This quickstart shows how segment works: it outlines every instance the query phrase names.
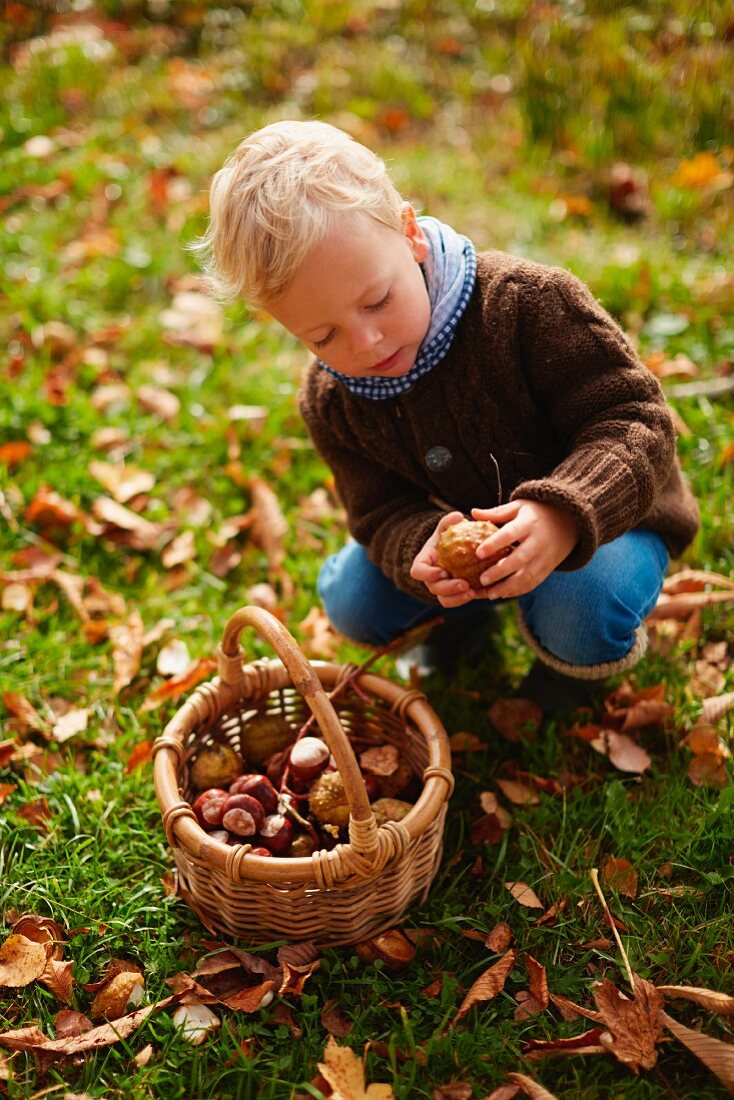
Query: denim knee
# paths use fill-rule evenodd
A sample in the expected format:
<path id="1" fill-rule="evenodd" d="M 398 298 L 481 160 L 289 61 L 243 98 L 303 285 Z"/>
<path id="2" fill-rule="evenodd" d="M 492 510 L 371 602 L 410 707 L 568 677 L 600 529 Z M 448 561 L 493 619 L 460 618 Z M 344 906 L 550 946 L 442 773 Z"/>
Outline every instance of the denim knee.
<path id="1" fill-rule="evenodd" d="M 638 628 L 657 600 L 668 561 L 667 551 L 659 537 L 651 532 L 633 531 L 599 548 L 590 562 L 579 571 L 554 573 L 535 590 L 519 600 L 526 626 L 544 649 L 561 661 L 576 665 L 593 665 L 621 660 L 631 650 Z"/>
<path id="2" fill-rule="evenodd" d="M 397 588 L 368 557 L 363 547 L 356 543 L 348 543 L 342 550 L 328 558 L 321 569 L 317 586 L 327 616 L 336 629 L 347 637 L 361 644 L 376 646 L 386 645 L 400 634 L 436 612 L 433 604 L 421 601 Z"/>

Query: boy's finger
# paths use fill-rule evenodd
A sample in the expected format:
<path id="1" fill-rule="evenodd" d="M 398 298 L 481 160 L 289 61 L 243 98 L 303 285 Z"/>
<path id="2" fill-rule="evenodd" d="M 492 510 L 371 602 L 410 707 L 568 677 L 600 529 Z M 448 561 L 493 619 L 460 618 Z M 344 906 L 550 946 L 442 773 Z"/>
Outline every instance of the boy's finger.
<path id="1" fill-rule="evenodd" d="M 490 509 L 476 508 L 472 508 L 471 513 L 473 518 L 481 520 L 488 520 L 493 522 L 497 520 L 505 521 L 514 517 L 517 513 L 519 509 L 519 502 L 510 502 Z"/>

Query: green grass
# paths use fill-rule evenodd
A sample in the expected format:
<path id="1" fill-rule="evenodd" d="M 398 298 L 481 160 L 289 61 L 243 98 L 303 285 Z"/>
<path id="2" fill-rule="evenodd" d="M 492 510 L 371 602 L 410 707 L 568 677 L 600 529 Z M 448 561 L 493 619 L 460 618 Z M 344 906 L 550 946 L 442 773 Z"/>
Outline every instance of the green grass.
<path id="1" fill-rule="evenodd" d="M 0 474 L 4 511 L 0 574 L 19 568 L 17 554 L 37 546 L 60 551 L 65 571 L 98 580 L 140 612 L 147 630 L 167 617 L 194 657 L 213 653 L 229 616 L 268 573 L 264 554 L 243 534 L 241 563 L 222 580 L 212 572 L 213 534 L 251 502 L 227 471 L 231 405 L 262 404 L 270 411 L 261 435 L 234 424 L 243 471 L 261 475 L 276 489 L 290 528 L 286 542 L 296 593 L 280 603 L 290 629 L 302 640 L 320 563 L 346 536 L 340 519 L 303 520 L 303 500 L 329 477 L 309 447 L 294 402 L 303 353 L 264 318 L 233 306 L 212 353 L 167 342 L 159 317 L 195 263 L 183 247 L 204 229 L 208 177 L 245 132 L 275 118 L 319 116 L 351 129 L 385 156 L 404 195 L 473 236 L 479 248 L 498 247 L 574 270 L 638 341 L 641 353 L 687 354 L 707 379 L 722 369 L 734 352 L 731 187 L 685 187 L 675 180 L 679 163 L 699 150 L 715 153 L 722 175 L 733 170 L 724 74 L 731 54 L 724 3 L 652 5 L 568 4 L 538 12 L 521 2 L 379 5 L 318 2 L 216 6 L 191 2 L 165 6 L 108 1 L 76 17 L 99 24 L 96 41 L 24 54 L 26 38 L 58 30 L 69 14 L 29 6 L 5 23 L 0 194 L 7 197 L 0 234 L 4 263 L 1 332 L 8 350 L 0 371 L 0 443 L 33 439 L 31 455 Z M 166 1011 L 154 1015 L 126 1041 L 39 1075 L 30 1056 L 15 1054 L 6 1093 L 13 1098 L 81 1092 L 104 1098 L 319 1097 L 312 1081 L 327 1039 L 320 1010 L 333 997 L 355 1024 L 347 1042 L 359 1053 L 368 1041 L 367 1080 L 392 1083 L 397 1098 L 430 1098 L 440 1085 L 463 1080 L 481 1098 L 516 1068 L 532 1073 L 559 1097 L 699 1100 L 724 1094 L 715 1079 L 677 1044 L 664 1045 L 657 1068 L 635 1077 L 610 1057 L 524 1063 L 525 1042 L 582 1031 L 551 1011 L 522 1022 L 514 1021 L 515 995 L 528 986 L 521 958 L 501 995 L 448 1028 L 464 993 L 495 957 L 464 931 L 487 933 L 499 919 L 511 923 L 517 945 L 547 967 L 551 990 L 590 1006 L 592 982 L 603 975 L 626 986 L 619 952 L 583 945 L 608 934 L 588 873 L 611 856 L 630 859 L 640 876 L 636 900 L 608 893 L 634 970 L 655 983 L 687 983 L 733 992 L 734 786 L 720 792 L 691 785 L 680 738 L 701 707 L 689 681 L 702 644 L 732 638 L 732 613 L 705 610 L 699 642 L 648 656 L 635 673 L 639 686 L 663 682 L 676 714 L 668 728 L 642 734 L 655 763 L 644 779 L 623 775 L 555 721 L 532 743 L 508 744 L 492 728 L 486 709 L 526 669 L 529 658 L 505 612 L 497 653 L 479 669 L 462 668 L 454 685 L 429 681 L 430 698 L 450 732 L 473 731 L 487 750 L 458 756 L 442 865 L 428 901 L 407 916 L 408 925 L 434 933 L 403 972 L 364 965 L 350 948 L 328 951 L 301 998 L 289 1002 L 301 1034 L 297 1042 L 272 1007 L 250 1016 L 222 1011 L 222 1027 L 199 1048 L 184 1042 Z M 54 584 L 35 585 L 33 618 L 0 609 L 0 693 L 18 691 L 43 713 L 49 699 L 92 708 L 88 729 L 35 765 L 2 768 L 0 782 L 18 785 L 0 805 L 0 903 L 4 939 L 17 912 L 51 916 L 71 931 L 64 955 L 75 962 L 75 1007 L 86 1011 L 92 1000 L 81 984 L 99 979 L 111 958 L 133 959 L 145 974 L 147 1003 L 167 994 L 166 977 L 194 966 L 209 936 L 182 901 L 168 897 L 161 880 L 171 865 L 148 766 L 125 772 L 134 745 L 158 736 L 177 704 L 142 713 L 141 704 L 156 683 L 156 645 L 146 648 L 138 677 L 115 698 L 110 642 L 88 643 L 77 616 Z M 90 472 L 99 427 L 120 429 L 124 459 L 155 474 L 144 515 L 159 522 L 176 517 L 175 492 L 189 486 L 212 506 L 209 520 L 193 528 L 197 556 L 174 585 L 158 554 L 125 549 L 79 525 L 48 540 L 23 514 L 40 486 L 48 485 L 87 513 L 103 490 Z M 678 441 L 681 459 L 702 506 L 702 529 L 685 562 L 733 576 L 731 401 L 694 397 L 673 402 L 690 431 Z M 538 775 L 586 774 L 586 785 L 513 812 L 514 824 L 500 844 L 476 848 L 470 839 L 479 799 L 513 765 Z M 620 158 L 647 170 L 652 207 L 645 221 L 628 224 L 613 213 L 606 198 L 609 167 Z M 3 1030 L 37 1021 L 50 1034 L 61 1004 L 38 983 L 0 996 Z M 76 353 L 67 360 L 66 404 L 49 403 L 46 380 L 64 359 L 43 342 L 42 326 L 54 320 L 71 326 Z M 526 880 L 547 904 L 566 902 L 555 925 L 540 925 L 506 893 L 506 880 Z M 154 381 L 178 395 L 182 410 L 170 425 L 139 408 L 136 391 Z M 679 1001 L 677 1017 L 731 1042 L 732 1025 Z M 124 383 L 128 396 L 104 413 L 94 405 L 100 384 Z M 151 172 L 174 169 L 166 205 L 151 202 Z M 42 830 L 26 822 L 19 811 L 44 797 L 52 814 Z M 558 199 L 588 198 L 587 215 L 559 217 Z M 25 143 L 44 134 L 55 142 L 50 156 L 35 156 Z M 339 659 L 363 661 L 367 652 L 345 644 Z M 132 1061 L 148 1042 L 155 1052 L 145 1067 Z M 266 655 L 265 644 L 246 636 L 248 654 Z M 80 252 L 77 242 L 93 230 L 104 234 Z M 254 1040 L 249 1058 L 237 1053 L 245 1038 Z M 438 997 L 423 991 L 440 977 Z"/>

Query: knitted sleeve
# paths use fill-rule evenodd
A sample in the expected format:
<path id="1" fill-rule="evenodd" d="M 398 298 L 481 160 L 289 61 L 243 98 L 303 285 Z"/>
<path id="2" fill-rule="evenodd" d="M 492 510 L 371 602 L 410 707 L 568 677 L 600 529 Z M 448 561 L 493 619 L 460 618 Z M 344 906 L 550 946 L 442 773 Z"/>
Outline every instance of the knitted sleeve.
<path id="1" fill-rule="evenodd" d="M 365 549 L 371 560 L 402 590 L 429 603 L 437 602 L 423 583 L 412 580 L 409 570 L 415 556 L 433 532 L 443 513 L 418 486 L 402 478 L 392 469 L 383 465 L 359 448 L 338 400 L 330 400 L 315 386 L 301 388 L 299 395 L 299 407 L 316 449 L 333 474 L 338 495 L 345 508 L 350 533 Z"/>
<path id="2" fill-rule="evenodd" d="M 536 401 L 546 410 L 566 456 L 547 476 L 519 484 L 512 494 L 512 499 L 523 498 L 558 505 L 574 514 L 580 533 L 579 542 L 561 567 L 569 571 L 587 563 L 597 548 L 643 522 L 670 474 L 675 454 L 675 433 L 672 418 L 657 380 L 638 358 L 622 330 L 593 298 L 588 289 L 568 272 L 547 268 L 545 276 L 523 286 L 519 294 L 520 343 L 524 369 Z"/>

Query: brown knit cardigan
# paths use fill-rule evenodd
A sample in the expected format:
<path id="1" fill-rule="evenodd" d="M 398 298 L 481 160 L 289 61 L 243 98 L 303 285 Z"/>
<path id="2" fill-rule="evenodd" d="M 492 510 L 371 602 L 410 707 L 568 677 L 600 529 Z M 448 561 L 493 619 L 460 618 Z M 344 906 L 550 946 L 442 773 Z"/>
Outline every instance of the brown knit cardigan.
<path id="1" fill-rule="evenodd" d="M 578 523 L 579 541 L 560 569 L 573 570 L 587 563 L 599 546 L 638 526 L 658 532 L 673 556 L 681 554 L 698 528 L 698 507 L 679 470 L 671 415 L 656 379 L 642 364 L 617 324 L 572 274 L 493 250 L 479 255 L 476 287 L 445 358 L 402 396 L 377 400 L 357 396 L 312 361 L 299 391 L 299 406 L 317 450 L 334 473 L 337 490 L 346 508 L 350 532 L 397 587 L 425 600 L 433 598 L 423 584 L 409 578 L 411 563 L 447 508 L 465 511 L 522 497 L 567 508 Z"/>

